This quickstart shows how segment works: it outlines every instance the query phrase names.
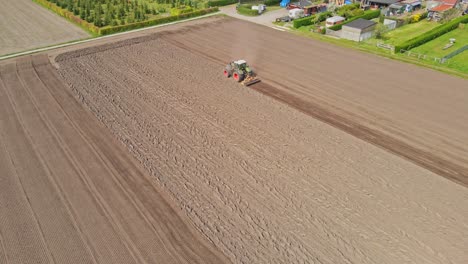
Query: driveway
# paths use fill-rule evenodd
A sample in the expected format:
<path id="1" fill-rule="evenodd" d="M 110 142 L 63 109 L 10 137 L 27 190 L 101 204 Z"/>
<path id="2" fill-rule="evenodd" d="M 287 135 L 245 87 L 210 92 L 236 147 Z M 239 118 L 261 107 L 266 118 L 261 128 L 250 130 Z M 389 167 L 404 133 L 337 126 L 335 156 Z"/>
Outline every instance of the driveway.
<path id="1" fill-rule="evenodd" d="M 276 20 L 276 18 L 288 15 L 288 11 L 284 8 L 272 11 L 268 11 L 268 6 L 267 8 L 267 12 L 259 16 L 252 17 L 250 16 L 246 16 L 238 14 L 236 10 L 236 5 L 232 5 L 228 6 L 220 7 L 220 11 L 225 14 L 239 19 L 245 20 L 259 24 L 264 25 L 271 27 L 275 26 L 271 23 Z"/>

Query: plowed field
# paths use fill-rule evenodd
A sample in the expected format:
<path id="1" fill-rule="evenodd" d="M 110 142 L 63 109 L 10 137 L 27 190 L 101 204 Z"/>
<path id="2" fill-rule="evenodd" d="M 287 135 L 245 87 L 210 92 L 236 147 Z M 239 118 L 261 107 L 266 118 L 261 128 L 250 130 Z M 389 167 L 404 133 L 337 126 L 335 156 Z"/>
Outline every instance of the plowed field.
<path id="1" fill-rule="evenodd" d="M 162 33 L 63 54 L 56 58 L 60 74 L 79 100 L 121 141 L 183 208 L 195 226 L 235 263 L 466 263 L 468 239 L 468 188 L 433 173 L 438 171 L 446 177 L 460 173 L 456 180 L 466 183 L 466 121 L 467 113 L 465 81 L 423 69 L 328 46 L 263 27 L 231 19 L 220 20 L 170 33 Z M 245 58 L 256 67 L 264 82 L 249 89 L 222 77 L 223 63 L 236 58 Z M 425 154 L 414 157 L 398 151 L 401 145 Z M 396 149 L 378 143 L 375 137 L 395 140 Z M 456 164 L 455 172 L 443 174 L 446 164 Z M 313 117 L 326 121 L 342 131 L 317 120 Z M 427 154 L 428 163 L 417 161 Z M 434 162 L 439 166 L 428 166 Z"/>
<path id="2" fill-rule="evenodd" d="M 0 263 L 12 264 L 41 263 L 220 263 L 227 261 L 190 226 L 167 201 L 153 181 L 123 147 L 100 123 L 73 98 L 71 92 L 63 83 L 46 56 L 27 58 L 0 67 Z"/>
<path id="3" fill-rule="evenodd" d="M 80 28 L 30 0 L 0 0 L 0 55 L 3 55 L 66 42 L 89 37 L 89 34 Z"/>

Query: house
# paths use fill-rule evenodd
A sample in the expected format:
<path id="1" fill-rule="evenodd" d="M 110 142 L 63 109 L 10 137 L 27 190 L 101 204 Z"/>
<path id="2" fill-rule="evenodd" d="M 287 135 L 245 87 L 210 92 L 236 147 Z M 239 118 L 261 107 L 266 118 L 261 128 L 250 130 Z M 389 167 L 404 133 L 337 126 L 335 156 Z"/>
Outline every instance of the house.
<path id="1" fill-rule="evenodd" d="M 428 1 L 428 5 L 427 7 L 429 12 L 442 12 L 446 11 L 455 7 L 459 4 L 460 0 L 437 0 L 433 1 Z"/>
<path id="2" fill-rule="evenodd" d="M 387 16 L 396 16 L 400 15 L 404 13 L 412 12 L 421 8 L 421 1 L 419 0 L 405 0 L 407 1 L 403 1 L 392 4 L 386 9 L 381 12 Z"/>
<path id="3" fill-rule="evenodd" d="M 341 38 L 347 39 L 360 42 L 361 41 L 371 38 L 374 30 L 377 24 L 376 22 L 360 18 L 342 26 Z"/>
<path id="4" fill-rule="evenodd" d="M 453 8 L 458 7 L 460 0 L 437 0 L 435 1 L 431 1 L 429 2 L 427 7 L 429 12 L 428 13 L 428 19 L 432 19 L 437 21 L 442 18 L 444 12 L 445 12 Z"/>
<path id="5" fill-rule="evenodd" d="M 361 8 L 366 9 L 370 7 L 371 8 L 376 8 L 374 9 L 381 8 L 386 8 L 393 4 L 394 4 L 400 1 L 398 0 L 361 0 Z"/>
<path id="6" fill-rule="evenodd" d="M 288 10 L 297 8 L 302 9 L 304 10 L 304 14 L 307 15 L 312 15 L 318 13 L 327 11 L 327 4 L 315 4 L 315 5 L 311 2 L 307 0 L 301 0 L 301 1 L 293 3 L 288 4 L 287 7 Z"/>

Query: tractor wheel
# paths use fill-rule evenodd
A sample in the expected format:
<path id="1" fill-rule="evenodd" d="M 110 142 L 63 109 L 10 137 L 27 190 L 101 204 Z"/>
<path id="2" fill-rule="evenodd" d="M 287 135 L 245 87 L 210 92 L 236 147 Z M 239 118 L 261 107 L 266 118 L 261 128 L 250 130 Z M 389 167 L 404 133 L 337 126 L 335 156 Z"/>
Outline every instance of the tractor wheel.
<path id="1" fill-rule="evenodd" d="M 226 68 L 223 73 L 225 77 L 229 78 L 231 75 L 230 73 Z"/>
<path id="2" fill-rule="evenodd" d="M 244 77 L 243 73 L 238 72 L 234 72 L 233 77 L 237 82 L 241 82 L 244 78 Z"/>

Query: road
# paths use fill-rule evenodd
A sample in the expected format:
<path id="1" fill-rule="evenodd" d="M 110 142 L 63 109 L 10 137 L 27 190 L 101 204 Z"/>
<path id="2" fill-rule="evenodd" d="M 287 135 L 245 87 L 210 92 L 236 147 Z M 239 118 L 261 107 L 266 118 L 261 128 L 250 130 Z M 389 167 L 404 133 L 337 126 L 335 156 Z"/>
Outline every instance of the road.
<path id="1" fill-rule="evenodd" d="M 232 17 L 263 25 L 271 27 L 273 26 L 272 22 L 274 22 L 278 17 L 282 17 L 288 15 L 288 11 L 286 9 L 282 8 L 277 10 L 269 11 L 267 6 L 267 12 L 263 13 L 262 15 L 253 17 L 251 16 L 245 16 L 237 13 L 235 5 L 229 5 L 231 6 L 226 6 L 220 7 L 220 12 Z"/>

